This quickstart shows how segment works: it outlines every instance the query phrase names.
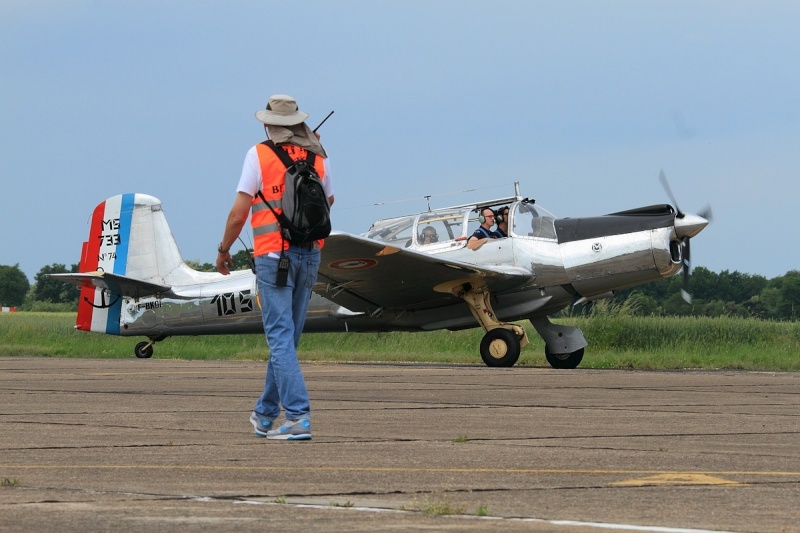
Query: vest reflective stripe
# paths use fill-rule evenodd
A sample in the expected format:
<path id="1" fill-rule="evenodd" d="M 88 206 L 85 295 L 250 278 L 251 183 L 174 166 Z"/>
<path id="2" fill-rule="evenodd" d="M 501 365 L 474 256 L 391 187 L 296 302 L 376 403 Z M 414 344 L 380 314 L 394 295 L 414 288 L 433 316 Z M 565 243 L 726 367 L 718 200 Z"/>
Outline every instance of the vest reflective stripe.
<path id="1" fill-rule="evenodd" d="M 253 228 L 253 232 L 254 236 L 264 235 L 271 232 L 278 231 L 280 226 L 276 223 L 272 224 L 269 224 L 257 227 L 258 228 Z"/>
<path id="2" fill-rule="evenodd" d="M 251 206 L 251 223 L 254 239 L 254 255 L 265 255 L 271 252 L 280 252 L 284 244 L 276 217 L 260 197 L 256 195 Z M 262 144 L 257 144 L 256 149 L 261 171 L 261 190 L 264 197 L 277 213 L 281 213 L 280 202 L 284 186 L 286 167 L 270 148 Z M 292 145 L 286 145 L 287 151 L 292 159 L 296 160 L 305 158 L 307 153 L 305 149 Z M 314 168 L 324 183 L 325 177 L 324 158 L 316 156 Z M 319 241 L 321 248 L 323 240 Z"/>
<path id="3" fill-rule="evenodd" d="M 258 201 L 260 202 L 252 204 L 251 209 L 252 212 L 257 212 L 263 210 L 269 210 L 268 205 L 262 201 Z M 280 207 L 280 200 L 269 201 L 270 206 L 277 211 Z"/>

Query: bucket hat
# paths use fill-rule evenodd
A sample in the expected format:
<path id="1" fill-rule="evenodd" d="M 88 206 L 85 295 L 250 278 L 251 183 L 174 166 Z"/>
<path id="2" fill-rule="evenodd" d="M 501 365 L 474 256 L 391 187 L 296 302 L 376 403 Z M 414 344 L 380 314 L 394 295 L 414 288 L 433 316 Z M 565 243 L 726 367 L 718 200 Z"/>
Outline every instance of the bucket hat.
<path id="1" fill-rule="evenodd" d="M 267 125 L 282 126 L 291 126 L 303 123 L 308 116 L 308 114 L 299 110 L 295 99 L 289 95 L 272 95 L 269 99 L 265 110 L 260 110 L 255 113 L 256 118 L 261 122 Z"/>

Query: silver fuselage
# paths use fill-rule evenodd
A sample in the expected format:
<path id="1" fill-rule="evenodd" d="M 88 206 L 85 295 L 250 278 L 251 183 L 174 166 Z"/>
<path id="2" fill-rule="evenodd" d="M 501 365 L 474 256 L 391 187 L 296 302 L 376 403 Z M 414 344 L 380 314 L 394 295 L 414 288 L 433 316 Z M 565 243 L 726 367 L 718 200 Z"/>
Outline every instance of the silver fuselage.
<path id="1" fill-rule="evenodd" d="M 668 205 L 598 217 L 559 220 L 537 205 L 517 198 L 510 202 L 509 237 L 488 240 L 477 252 L 466 248 L 466 238 L 477 226 L 475 206 L 429 212 L 375 223 L 365 237 L 391 245 L 397 245 L 445 259 L 483 266 L 512 265 L 530 273 L 528 284 L 509 293 L 492 293 L 493 308 L 500 319 L 510 321 L 549 315 L 577 301 L 606 297 L 616 291 L 673 275 L 681 269 L 680 235 L 676 234 L 674 214 Z M 207 276 L 202 283 L 175 285 L 163 294 L 138 298 L 124 297 L 120 316 L 120 336 L 145 336 L 156 339 L 174 335 L 193 335 L 259 333 L 263 332 L 254 274 L 249 271 L 237 271 L 228 276 Z M 457 329 L 478 326 L 466 304 L 458 301 L 414 312 L 386 309 L 378 314 L 354 312 L 314 293 L 310 304 L 304 331 L 311 332 Z M 422 245 L 414 238 L 425 225 L 445 224 L 440 243 Z M 320 284 L 314 291 L 325 294 L 325 288 Z M 326 251 L 322 250 L 322 262 L 326 262 Z"/>

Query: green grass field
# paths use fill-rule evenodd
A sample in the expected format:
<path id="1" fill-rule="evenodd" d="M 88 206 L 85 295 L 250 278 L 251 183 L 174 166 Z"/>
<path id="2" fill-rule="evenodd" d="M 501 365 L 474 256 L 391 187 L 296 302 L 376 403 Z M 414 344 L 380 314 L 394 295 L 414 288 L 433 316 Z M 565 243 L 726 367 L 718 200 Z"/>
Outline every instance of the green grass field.
<path id="1" fill-rule="evenodd" d="M 580 368 L 662 369 L 705 368 L 787 371 L 800 371 L 800 322 L 771 322 L 740 318 L 641 317 L 608 314 L 589 317 L 553 320 L 581 328 L 589 344 Z M 418 333 L 332 333 L 304 335 L 300 349 L 300 359 L 307 361 L 363 361 L 455 363 L 482 363 L 478 349 L 483 330 L 475 328 L 456 332 L 442 331 Z M 19 313 L 0 314 L 0 356 L 26 356 L 116 358 L 133 358 L 133 346 L 144 338 L 138 337 L 117 337 L 74 330 L 74 313 Z M 155 358 L 217 360 L 266 360 L 268 353 L 263 335 L 225 335 L 216 336 L 172 337 L 155 345 Z M 529 323 L 524 322 L 531 343 L 522 352 L 518 365 L 547 367 L 543 342 Z"/>

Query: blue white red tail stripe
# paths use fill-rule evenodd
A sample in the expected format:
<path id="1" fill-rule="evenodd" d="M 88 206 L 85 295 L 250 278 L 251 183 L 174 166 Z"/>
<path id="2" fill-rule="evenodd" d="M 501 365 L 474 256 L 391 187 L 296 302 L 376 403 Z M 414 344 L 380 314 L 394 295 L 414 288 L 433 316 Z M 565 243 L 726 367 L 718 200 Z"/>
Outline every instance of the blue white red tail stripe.
<path id="1" fill-rule="evenodd" d="M 131 227 L 136 195 L 131 193 L 115 196 L 99 204 L 94 210 L 90 225 L 89 239 L 84 245 L 80 267 L 80 272 L 90 272 L 99 271 L 125 275 L 130 242 Z M 113 295 L 103 289 L 88 285 L 82 288 L 76 325 L 78 329 L 119 335 L 122 298 L 118 295 Z"/>

